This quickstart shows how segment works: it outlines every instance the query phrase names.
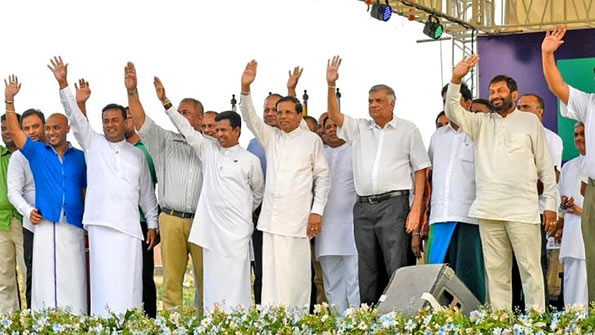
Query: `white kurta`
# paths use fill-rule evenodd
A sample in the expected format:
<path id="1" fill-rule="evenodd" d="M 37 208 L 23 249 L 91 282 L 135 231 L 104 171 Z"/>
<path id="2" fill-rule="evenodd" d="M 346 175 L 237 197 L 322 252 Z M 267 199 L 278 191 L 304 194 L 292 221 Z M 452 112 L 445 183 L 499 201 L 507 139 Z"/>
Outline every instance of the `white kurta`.
<path id="1" fill-rule="evenodd" d="M 552 160 L 553 163 L 557 171 L 561 171 L 562 163 L 563 144 L 562 140 L 559 135 L 548 129 L 544 127 L 544 131 L 546 139 Z M 539 211 L 541 215 L 544 210 L 545 203 L 545 199 L 542 193 L 539 197 Z M 558 195 L 557 199 L 561 198 Z M 559 205 L 560 201 L 556 204 Z"/>
<path id="2" fill-rule="evenodd" d="M 330 187 L 329 168 L 324 154 L 322 141 L 316 134 L 298 127 L 289 133 L 267 125 L 258 116 L 252 102 L 250 95 L 242 95 L 240 105 L 242 115 L 248 127 L 263 146 L 266 154 L 267 166 L 267 181 L 260 215 L 257 228 L 263 232 L 263 281 L 262 304 L 269 304 L 301 307 L 309 301 L 310 283 L 310 248 L 307 236 L 307 227 L 310 213 L 323 215 Z"/>
<path id="3" fill-rule="evenodd" d="M 229 308 L 241 305 L 248 307 L 251 303 L 249 244 L 253 230 L 252 213 L 261 203 L 264 189 L 264 179 L 258 158 L 238 145 L 228 148 L 222 147 L 217 141 L 194 130 L 189 122 L 172 106 L 166 113 L 189 144 L 193 147 L 201 161 L 204 176 L 201 196 L 188 240 L 204 248 L 203 258 L 204 262 L 204 308 L 211 309 L 216 302 Z"/>
<path id="4" fill-rule="evenodd" d="M 102 135 L 94 132 L 85 116 L 81 113 L 69 88 L 60 90 L 61 102 L 70 121 L 75 137 L 85 153 L 87 165 L 87 187 L 83 223 L 89 231 L 89 240 L 96 242 L 90 246 L 91 290 L 91 314 L 107 315 L 106 304 L 113 312 L 121 313 L 140 304 L 142 297 L 129 290 L 114 289 L 114 287 L 126 288 L 127 283 L 134 281 L 136 271 L 119 271 L 123 266 L 142 269 L 142 258 L 130 253 L 131 247 L 137 239 L 139 248 L 142 243 L 143 237 L 139 221 L 139 204 L 146 216 L 148 228 L 158 228 L 157 215 L 157 203 L 148 165 L 144 153 L 124 140 L 116 143 L 110 142 Z M 105 242 L 101 236 L 111 236 L 107 247 L 110 251 L 99 249 Z M 100 226 L 106 229 L 88 229 L 92 226 Z M 142 293 L 142 282 L 138 281 L 139 288 Z M 100 232 L 100 236 L 92 236 L 96 232 Z"/>
<path id="5" fill-rule="evenodd" d="M 49 308 L 70 308 L 74 314 L 83 315 L 87 314 L 87 280 L 84 238 L 84 230 L 65 222 L 54 223 L 43 219 L 36 227 L 33 246 L 33 259 L 31 301 L 31 309 L 38 310 Z M 77 278 L 78 284 L 73 282 L 73 278 Z"/>
<path id="6" fill-rule="evenodd" d="M 560 261 L 564 264 L 564 300 L 565 304 L 583 303 L 588 303 L 588 299 L 587 280 L 584 243 L 582 235 L 581 222 L 581 217 L 577 215 L 569 213 L 565 213 L 564 218 L 564 225 L 559 257 Z M 585 156 L 579 156 L 567 162 L 563 167 L 560 176 L 559 188 L 561 195 L 574 198 L 576 205 L 582 208 L 583 204 L 583 197 L 580 193 L 581 181 L 581 176 L 584 172 L 586 159 Z"/>

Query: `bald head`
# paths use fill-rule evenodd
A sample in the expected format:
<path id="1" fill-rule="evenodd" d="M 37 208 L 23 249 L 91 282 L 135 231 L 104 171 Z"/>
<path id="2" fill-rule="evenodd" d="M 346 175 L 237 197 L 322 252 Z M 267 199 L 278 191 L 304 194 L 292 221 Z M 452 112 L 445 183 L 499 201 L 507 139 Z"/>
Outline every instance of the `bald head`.
<path id="1" fill-rule="evenodd" d="M 56 113 L 49 116 L 46 121 L 45 126 L 45 136 L 49 143 L 56 148 L 62 146 L 67 145 L 66 138 L 68 133 L 70 129 L 68 123 L 68 118 L 63 114 Z"/>

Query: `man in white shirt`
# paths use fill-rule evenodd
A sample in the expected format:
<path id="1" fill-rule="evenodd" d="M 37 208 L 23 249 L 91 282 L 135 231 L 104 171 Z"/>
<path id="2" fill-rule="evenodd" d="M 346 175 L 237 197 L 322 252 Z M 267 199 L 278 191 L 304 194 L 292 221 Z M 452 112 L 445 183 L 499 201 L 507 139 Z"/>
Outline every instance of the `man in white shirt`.
<path id="1" fill-rule="evenodd" d="M 454 122 L 450 122 L 444 126 L 438 128 L 432 136 L 428 152 L 432 166 L 431 208 L 429 221 L 430 225 L 428 256 L 428 263 L 433 264 L 448 263 L 459 277 L 477 298 L 481 303 L 485 303 L 486 294 L 485 277 L 485 270 L 478 222 L 476 218 L 468 217 L 469 210 L 475 198 L 475 145 L 466 133 Z M 460 90 L 461 96 L 460 105 L 468 112 L 472 101 L 472 94 L 468 87 L 462 83 Z"/>
<path id="2" fill-rule="evenodd" d="M 564 304 L 567 305 L 579 304 L 588 305 L 587 270 L 585 259 L 585 247 L 583 241 L 581 226 L 581 218 L 583 202 L 583 197 L 580 192 L 581 182 L 580 177 L 585 165 L 585 151 L 586 153 L 584 125 L 579 122 L 574 126 L 574 141 L 580 155 L 564 164 L 560 176 L 559 188 L 562 199 L 561 207 L 566 211 L 560 221 L 564 227 L 557 227 L 562 230 L 562 235 L 559 259 L 564 266 L 564 279 L 563 288 Z"/>
<path id="3" fill-rule="evenodd" d="M 556 175 L 556 181 L 559 181 L 559 175 L 562 164 L 563 143 L 561 137 L 557 134 L 545 127 L 544 127 L 547 143 L 554 166 Z M 543 116 L 545 109 L 544 101 L 541 97 L 535 94 L 525 94 L 519 99 L 518 106 L 518 110 L 535 114 L 543 125 Z M 547 247 L 548 235 L 543 228 L 542 231 L 541 261 L 544 278 L 545 297 L 546 305 L 549 305 L 549 298 L 547 280 L 547 275 L 549 268 L 549 261 L 547 255 Z M 543 189 L 543 185 L 538 181 L 539 203 L 539 213 L 543 215 L 545 199 L 542 193 Z M 523 296 L 515 291 L 515 281 L 520 284 L 520 274 L 513 271 L 513 296 Z M 519 285 L 516 286 L 520 289 Z"/>
<path id="4" fill-rule="evenodd" d="M 38 224 L 42 218 L 35 206 L 35 184 L 30 166 L 28 161 L 21 152 L 17 150 L 12 154 L 9 162 L 7 175 L 8 197 L 10 201 L 23 217 L 24 260 L 27 268 L 26 283 L 26 296 L 27 306 L 31 307 L 31 299 L 33 252 L 34 228 L 33 224 Z M 31 140 L 45 142 L 45 116 L 40 110 L 32 109 L 24 111 L 21 121 L 21 126 L 23 131 Z"/>
<path id="5" fill-rule="evenodd" d="M 354 184 L 351 146 L 337 136 L 337 124 L 326 117 L 323 122 L 322 127 L 324 128 L 326 141 L 325 154 L 329 165 L 331 181 L 331 186 L 324 214 L 325 221 L 320 234 L 315 239 L 315 258 L 321 263 L 325 293 L 329 303 L 335 305 L 340 314 L 349 307 L 359 307 L 360 303 L 358 273 L 357 249 L 355 244 L 353 218 L 353 207 L 357 198 Z"/>
<path id="6" fill-rule="evenodd" d="M 176 127 L 194 149 L 202 163 L 204 180 L 196 214 L 189 237 L 189 241 L 203 247 L 204 285 L 204 310 L 213 310 L 218 304 L 227 311 L 242 305 L 246 310 L 251 304 L 251 286 L 249 245 L 254 227 L 252 221 L 252 211 L 261 204 L 264 188 L 264 180 L 259 161 L 257 157 L 240 147 L 238 142 L 241 128 L 241 117 L 233 111 L 226 111 L 218 114 L 214 119 L 216 139 L 194 130 L 190 123 L 171 106 L 165 112 Z M 161 81 L 155 77 L 155 86 L 160 102 L 168 101 Z"/>
<path id="7" fill-rule="evenodd" d="M 247 65 L 242 77 L 242 96 L 240 107 L 244 120 L 265 150 L 267 162 L 267 182 L 257 229 L 263 231 L 263 274 L 262 305 L 284 305 L 290 307 L 303 307 L 309 305 L 311 288 L 311 256 L 309 239 L 318 234 L 322 224 L 322 217 L 330 186 L 327 161 L 324 155 L 322 140 L 315 134 L 299 127 L 302 116 L 302 105 L 295 97 L 284 97 L 277 102 L 276 107 L 278 129 L 267 125 L 257 116 L 250 94 L 250 85 L 255 80 L 257 64 L 254 60 Z"/>
<path id="8" fill-rule="evenodd" d="M 543 128 L 536 115 L 517 111 L 514 104 L 518 97 L 517 83 L 512 78 L 502 75 L 494 77 L 489 86 L 489 99 L 497 113 L 468 113 L 460 104 L 459 86 L 463 78 L 479 60 L 479 56 L 471 56 L 460 62 L 454 69 L 447 93 L 445 110 L 449 119 L 459 125 L 475 143 L 476 198 L 468 215 L 479 219 L 481 239 L 488 283 L 489 302 L 494 309 L 512 309 L 511 278 L 513 251 L 519 265 L 527 308 L 545 309 L 544 284 L 540 261 L 541 238 L 539 225 L 540 221 L 538 202 L 537 181 L 541 180 L 544 186 L 543 194 L 546 200 L 543 220 L 547 231 L 551 231 L 556 221 L 556 183 L 554 170 Z"/>
<path id="9" fill-rule="evenodd" d="M 376 85 L 369 90 L 369 113 L 372 119 L 354 119 L 339 112 L 335 89 L 341 59 L 337 56 L 328 62 L 327 71 L 329 118 L 335 122 L 340 128 L 338 136 L 352 146 L 355 187 L 358 197 L 353 210 L 354 214 L 355 236 L 358 254 L 358 268 L 361 303 L 373 304 L 377 303 L 390 277 L 398 268 L 407 265 L 407 258 L 412 232 L 416 231 L 420 221 L 426 174 L 426 169 L 431 165 L 419 131 L 413 123 L 394 116 L 395 97 L 394 91 L 386 85 Z M 415 192 L 411 208 L 409 202 L 409 193 L 413 188 Z"/>
<path id="10" fill-rule="evenodd" d="M 128 143 L 125 139 L 125 126 L 126 112 L 123 107 L 112 104 L 106 106 L 102 111 L 102 116 L 104 136 L 94 132 L 86 117 L 81 112 L 68 86 L 67 75 L 67 67 L 60 58 L 54 58 L 50 67 L 60 87 L 60 96 L 65 112 L 70 118 L 76 139 L 85 152 L 87 163 L 87 172 L 88 186 L 86 194 L 86 203 L 83 221 L 89 237 L 91 301 L 91 313 L 95 315 L 108 316 L 108 310 L 120 314 L 131 308 L 138 307 L 142 301 L 142 247 L 152 249 L 156 240 L 157 220 L 157 203 L 148 165 L 145 156 L 141 150 Z M 139 205 L 147 218 L 148 229 L 146 245 L 143 245 L 143 236 L 139 220 Z"/>
<path id="11" fill-rule="evenodd" d="M 550 89 L 561 101 L 560 111 L 563 116 L 582 122 L 585 128 L 587 143 L 595 143 L 595 98 L 595 94 L 583 92 L 565 83 L 556 65 L 554 53 L 563 42 L 563 38 L 566 31 L 564 27 L 558 27 L 553 31 L 547 32 L 542 44 L 542 59 L 544 74 Z M 593 187 L 595 183 L 595 145 L 589 145 L 586 149 L 586 164 L 589 179 L 584 199 L 582 221 L 582 233 L 584 241 L 587 267 L 587 275 L 589 294 L 589 301 L 595 301 L 595 244 L 591 242 L 595 236 L 595 194 Z"/>

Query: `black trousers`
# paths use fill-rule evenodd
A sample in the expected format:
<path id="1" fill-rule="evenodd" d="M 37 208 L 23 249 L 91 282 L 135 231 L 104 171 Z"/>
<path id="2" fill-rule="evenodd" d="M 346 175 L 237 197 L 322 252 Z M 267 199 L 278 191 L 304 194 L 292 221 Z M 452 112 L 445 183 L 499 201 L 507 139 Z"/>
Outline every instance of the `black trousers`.
<path id="1" fill-rule="evenodd" d="M 261 205 L 253 212 L 253 219 L 254 229 L 252 237 L 252 242 L 254 254 L 254 259 L 251 263 L 255 279 L 253 285 L 255 304 L 261 304 L 262 288 L 262 257 L 263 235 L 262 231 L 256 229 L 257 224 L 259 215 L 261 210 Z"/>
<path id="2" fill-rule="evenodd" d="M 409 197 L 405 195 L 387 199 L 375 204 L 356 202 L 354 206 L 354 230 L 356 246 L 358 251 L 358 272 L 361 303 L 376 304 L 383 292 L 393 272 L 399 268 L 408 264 L 408 258 L 411 236 L 406 233 L 406 219 L 409 212 Z"/>
<path id="3" fill-rule="evenodd" d="M 33 245 L 34 233 L 24 228 L 23 227 L 24 247 L 24 254 L 25 264 L 27 269 L 26 288 L 26 297 L 27 305 L 30 310 L 31 307 L 31 298 L 32 276 L 32 271 Z"/>
<path id="4" fill-rule="evenodd" d="M 154 280 L 154 248 L 150 250 L 147 250 L 148 245 L 143 241 L 142 248 L 143 270 L 142 269 L 143 297 L 143 308 L 148 317 L 155 318 L 157 314 L 157 303 L 156 286 Z M 146 222 L 140 222 L 142 231 L 146 242 L 148 228 Z M 156 240 L 158 244 L 160 240 Z"/>

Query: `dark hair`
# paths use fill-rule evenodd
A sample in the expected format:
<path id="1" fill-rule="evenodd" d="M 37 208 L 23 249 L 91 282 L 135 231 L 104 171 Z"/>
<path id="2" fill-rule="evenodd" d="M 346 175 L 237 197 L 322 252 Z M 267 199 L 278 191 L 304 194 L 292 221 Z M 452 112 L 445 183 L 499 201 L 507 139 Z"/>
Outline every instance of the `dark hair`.
<path id="1" fill-rule="evenodd" d="M 472 98 L 472 92 L 464 82 L 463 81 L 460 85 L 460 91 L 459 91 L 465 101 L 471 100 Z M 441 91 L 441 96 L 445 97 L 444 96 L 445 92 L 446 93 L 449 84 L 445 84 L 447 85 L 444 85 Z"/>
<path id="2" fill-rule="evenodd" d="M 481 98 L 477 98 L 472 101 L 472 104 L 476 104 L 475 103 L 484 105 L 488 108 L 490 112 L 494 112 L 493 107 L 490 102 L 486 99 Z"/>
<path id="3" fill-rule="evenodd" d="M 507 86 L 511 93 L 518 90 L 517 82 L 512 78 L 508 76 L 504 75 L 498 75 L 494 77 L 490 80 L 489 86 L 490 86 L 495 83 L 501 82 L 505 82 Z"/>
<path id="4" fill-rule="evenodd" d="M 204 109 L 202 104 L 199 100 L 192 98 L 185 98 L 181 100 L 180 103 L 184 103 L 188 102 L 193 104 L 194 106 L 194 107 L 198 109 L 200 114 L 202 114 L 204 113 Z"/>
<path id="5" fill-rule="evenodd" d="M 232 129 L 239 127 L 241 131 L 241 118 L 239 114 L 233 111 L 223 111 L 225 112 L 218 113 L 215 118 L 215 121 L 229 120 Z"/>
<path id="6" fill-rule="evenodd" d="M 33 109 L 27 109 L 23 114 L 20 120 L 22 120 L 21 121 L 30 116 L 33 115 L 37 116 L 42 122 L 42 125 L 45 124 L 45 118 L 44 114 L 40 110 L 31 108 Z"/>
<path id="7" fill-rule="evenodd" d="M 128 119 L 127 118 L 127 113 L 126 108 L 121 105 L 113 103 L 106 105 L 102 110 L 102 118 L 103 116 L 103 115 L 107 110 L 116 109 L 120 110 L 124 120 Z"/>
<path id="8" fill-rule="evenodd" d="M 0 118 L 0 122 L 4 122 L 6 119 L 6 114 L 3 114 Z M 19 122 L 20 123 L 22 119 L 21 115 L 15 112 L 16 115 Z"/>
<path id="9" fill-rule="evenodd" d="M 530 96 L 535 98 L 538 102 L 539 107 L 542 109 L 544 109 L 545 105 L 544 101 L 539 95 L 531 93 L 527 94 L 522 95 L 524 96 Z"/>
<path id="10" fill-rule="evenodd" d="M 441 116 L 445 116 L 445 114 L 446 116 L 445 111 L 441 111 L 437 116 L 435 120 L 435 123 L 437 123 Z"/>
<path id="11" fill-rule="evenodd" d="M 277 103 L 276 102 L 275 109 L 278 110 L 278 105 L 283 102 L 290 102 L 294 103 L 296 111 L 298 114 L 302 114 L 303 108 L 301 102 L 296 98 L 292 96 L 284 96 L 286 97 L 282 97 Z"/>
<path id="12" fill-rule="evenodd" d="M 313 117 L 309 115 L 307 115 L 303 117 L 305 121 L 311 120 L 309 121 L 314 122 L 315 125 L 318 126 L 318 121 Z"/>

